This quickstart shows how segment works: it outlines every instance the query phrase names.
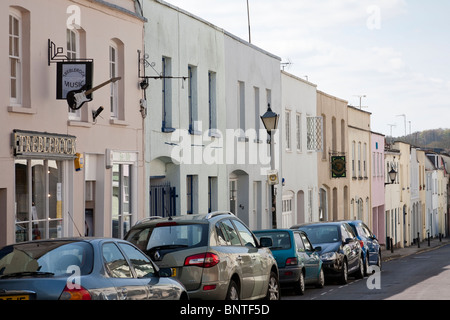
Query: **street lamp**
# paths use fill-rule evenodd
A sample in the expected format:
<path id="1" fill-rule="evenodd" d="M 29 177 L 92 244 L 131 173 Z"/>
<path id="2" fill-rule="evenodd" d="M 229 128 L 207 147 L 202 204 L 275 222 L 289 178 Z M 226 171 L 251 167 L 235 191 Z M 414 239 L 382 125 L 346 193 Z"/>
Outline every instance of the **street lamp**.
<path id="1" fill-rule="evenodd" d="M 388 172 L 390 181 L 391 181 L 391 184 L 395 184 L 394 183 L 396 179 L 397 173 L 394 169 L 395 168 L 390 168 L 392 169 Z M 389 184 L 390 183 L 385 183 L 385 185 Z"/>
<path id="2" fill-rule="evenodd" d="M 261 118 L 264 125 L 270 138 L 270 144 L 271 166 L 272 171 L 275 169 L 274 158 L 274 140 L 272 136 L 272 131 L 277 129 L 278 123 L 279 115 L 273 112 L 270 107 L 270 104 L 268 104 L 268 108 L 265 114 Z M 271 184 L 272 209 L 272 226 L 275 230 L 277 228 L 276 209 L 276 200 L 275 189 L 274 184 Z"/>

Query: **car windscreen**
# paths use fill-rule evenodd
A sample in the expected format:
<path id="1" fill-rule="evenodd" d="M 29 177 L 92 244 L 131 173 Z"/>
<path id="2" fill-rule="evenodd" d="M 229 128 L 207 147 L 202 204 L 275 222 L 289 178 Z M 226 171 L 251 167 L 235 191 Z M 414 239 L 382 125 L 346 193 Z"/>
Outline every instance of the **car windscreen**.
<path id="1" fill-rule="evenodd" d="M 85 275 L 91 272 L 93 265 L 93 248 L 89 243 L 76 241 L 47 241 L 45 242 L 38 242 L 19 244 L 4 247 L 0 251 L 0 277 L 5 277 L 15 275 L 19 276 L 24 275 L 52 275 L 57 276 L 71 274 L 76 270 L 81 275 Z"/>
<path id="2" fill-rule="evenodd" d="M 262 233 L 255 232 L 255 236 L 259 239 L 263 237 L 267 237 L 272 239 L 272 243 L 273 243 L 272 247 L 269 248 L 272 250 L 283 250 L 290 249 L 291 247 L 291 242 L 290 235 L 288 232 L 284 231 L 279 231 L 281 232 L 260 232 Z"/>
<path id="3" fill-rule="evenodd" d="M 148 251 L 155 247 L 173 249 L 177 248 L 206 246 L 208 243 L 208 224 L 175 224 L 173 225 L 153 226 L 146 228 L 132 229 L 125 239 L 138 246 L 141 250 Z"/>
<path id="4" fill-rule="evenodd" d="M 303 226 L 298 229 L 304 231 L 307 235 L 309 239 L 312 244 L 331 243 L 341 241 L 341 237 L 339 235 L 339 226 L 335 225 L 320 225 L 316 226 Z"/>

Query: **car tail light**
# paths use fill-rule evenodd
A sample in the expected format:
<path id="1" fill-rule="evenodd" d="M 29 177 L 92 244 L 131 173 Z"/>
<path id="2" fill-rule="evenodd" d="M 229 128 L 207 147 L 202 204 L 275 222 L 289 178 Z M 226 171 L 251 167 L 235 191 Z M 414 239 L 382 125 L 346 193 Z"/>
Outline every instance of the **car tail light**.
<path id="1" fill-rule="evenodd" d="M 216 285 L 205 285 L 203 288 L 204 292 L 205 291 L 215 290 L 216 289 Z"/>
<path id="2" fill-rule="evenodd" d="M 203 254 L 198 254 L 190 256 L 188 256 L 185 260 L 184 266 L 196 266 L 205 268 L 209 268 L 214 266 L 218 264 L 220 260 L 218 256 L 216 254 L 210 253 L 201 253 Z"/>
<path id="3" fill-rule="evenodd" d="M 298 262 L 297 258 L 293 257 L 295 258 L 288 258 L 286 261 L 286 266 L 293 265 L 297 265 L 298 263 Z"/>
<path id="4" fill-rule="evenodd" d="M 364 248 L 364 242 L 361 240 L 359 240 L 359 241 L 361 248 Z"/>
<path id="5" fill-rule="evenodd" d="M 71 289 L 66 285 L 59 299 L 62 300 L 91 300 L 91 296 L 88 290 L 87 290 L 81 286 L 78 287 L 80 288 L 71 288 Z"/>

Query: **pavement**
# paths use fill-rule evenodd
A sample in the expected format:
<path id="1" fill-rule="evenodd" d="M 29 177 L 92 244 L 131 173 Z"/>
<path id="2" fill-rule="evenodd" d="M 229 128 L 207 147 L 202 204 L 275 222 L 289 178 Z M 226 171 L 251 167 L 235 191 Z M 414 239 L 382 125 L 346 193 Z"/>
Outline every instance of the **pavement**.
<path id="1" fill-rule="evenodd" d="M 391 249 L 387 250 L 384 246 L 381 253 L 383 262 L 392 260 L 415 254 L 437 249 L 443 246 L 450 244 L 450 237 L 444 238 L 431 238 L 428 244 L 428 239 L 420 242 L 420 247 L 417 243 L 403 248 L 394 248 L 392 253 Z"/>

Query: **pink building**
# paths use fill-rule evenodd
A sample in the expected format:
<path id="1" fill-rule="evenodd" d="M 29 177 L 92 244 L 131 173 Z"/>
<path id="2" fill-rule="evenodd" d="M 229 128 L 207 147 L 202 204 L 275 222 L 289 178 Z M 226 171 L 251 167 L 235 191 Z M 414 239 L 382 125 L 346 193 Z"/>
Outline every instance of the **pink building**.
<path id="1" fill-rule="evenodd" d="M 384 160 L 385 136 L 379 133 L 371 132 L 371 165 L 372 171 L 371 188 L 372 210 L 372 231 L 376 236 L 381 244 L 385 244 L 386 233 L 385 230 L 385 179 L 384 172 L 385 174 Z"/>
<path id="2" fill-rule="evenodd" d="M 138 219 L 138 213 L 143 211 L 143 120 L 139 100 L 143 94 L 138 85 L 138 50 L 143 50 L 143 29 L 145 20 L 133 0 L 64 0 L 52 1 L 4 0 L 0 3 L 0 31 L 2 41 L 0 45 L 0 69 L 4 71 L 0 76 L 0 245 L 29 240 L 84 235 L 121 237 L 130 225 Z M 94 88 L 110 79 L 119 77 L 120 81 L 110 82 L 92 93 L 92 100 L 77 108 L 70 108 L 65 97 L 68 91 L 79 89 L 80 85 L 87 84 Z"/>

